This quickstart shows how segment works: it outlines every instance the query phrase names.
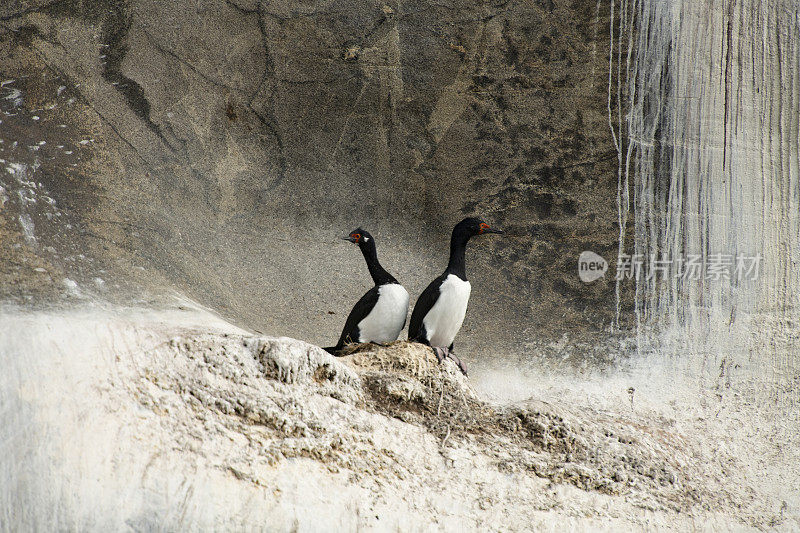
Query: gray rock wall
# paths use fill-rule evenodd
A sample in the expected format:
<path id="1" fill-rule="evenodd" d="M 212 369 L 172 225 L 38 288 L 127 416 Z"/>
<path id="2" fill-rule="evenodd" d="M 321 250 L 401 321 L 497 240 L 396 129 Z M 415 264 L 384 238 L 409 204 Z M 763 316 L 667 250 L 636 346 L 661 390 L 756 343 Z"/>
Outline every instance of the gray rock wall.
<path id="1" fill-rule="evenodd" d="M 465 215 L 480 215 L 507 231 L 506 237 L 478 239 L 469 246 L 467 266 L 474 290 L 465 326 L 456 344 L 467 360 L 480 358 L 479 352 L 522 353 L 531 342 L 590 336 L 609 324 L 614 315 L 614 279 L 584 285 L 577 277 L 577 256 L 588 249 L 611 259 L 617 248 L 616 155 L 608 125 L 609 5 L 587 1 L 425 2 L 309 2 L 104 0 L 98 2 L 12 2 L 0 8 L 0 71 L 5 85 L 1 88 L 0 158 L 23 165 L 26 177 L 38 186 L 31 193 L 54 201 L 25 203 L 12 193 L 26 188 L 11 169 L 1 175 L 11 200 L 0 214 L 0 238 L 6 243 L 0 261 L 4 299 L 40 302 L 62 295 L 109 298 L 172 286 L 244 327 L 324 344 L 334 341 L 352 304 L 371 283 L 359 253 L 335 238 L 360 224 L 375 234 L 383 264 L 416 296 L 445 265 L 450 228 Z M 26 211 L 34 224 L 32 239 L 24 233 L 19 217 Z"/>

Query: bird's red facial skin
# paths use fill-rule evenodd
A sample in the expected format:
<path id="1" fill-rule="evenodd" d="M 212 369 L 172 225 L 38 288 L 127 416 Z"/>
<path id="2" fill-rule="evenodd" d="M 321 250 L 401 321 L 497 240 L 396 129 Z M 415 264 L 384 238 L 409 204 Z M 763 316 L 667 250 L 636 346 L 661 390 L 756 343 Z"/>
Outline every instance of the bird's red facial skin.
<path id="1" fill-rule="evenodd" d="M 489 225 L 485 223 L 481 223 L 480 226 L 479 234 L 482 234 L 485 230 L 490 228 L 490 226 Z"/>
<path id="2" fill-rule="evenodd" d="M 351 234 L 351 239 L 352 237 L 355 241 L 355 243 L 358 243 L 360 241 L 361 235 L 362 234 L 353 233 L 355 234 Z"/>

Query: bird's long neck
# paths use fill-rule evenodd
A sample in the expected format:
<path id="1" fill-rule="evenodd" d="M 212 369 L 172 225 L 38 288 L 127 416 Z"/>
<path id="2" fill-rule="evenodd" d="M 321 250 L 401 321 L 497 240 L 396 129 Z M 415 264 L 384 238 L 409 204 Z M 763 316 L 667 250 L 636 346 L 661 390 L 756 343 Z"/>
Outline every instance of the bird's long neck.
<path id="1" fill-rule="evenodd" d="M 368 241 L 361 243 L 360 248 L 367 264 L 371 276 L 376 285 L 380 285 L 393 282 L 396 283 L 396 281 L 381 265 L 378 260 L 376 248 L 373 238 Z"/>
<path id="2" fill-rule="evenodd" d="M 451 237 L 449 263 L 446 272 L 453 274 L 466 282 L 465 261 L 465 252 L 467 243 L 469 239 L 469 235 L 463 232 L 457 231 L 455 228 Z"/>

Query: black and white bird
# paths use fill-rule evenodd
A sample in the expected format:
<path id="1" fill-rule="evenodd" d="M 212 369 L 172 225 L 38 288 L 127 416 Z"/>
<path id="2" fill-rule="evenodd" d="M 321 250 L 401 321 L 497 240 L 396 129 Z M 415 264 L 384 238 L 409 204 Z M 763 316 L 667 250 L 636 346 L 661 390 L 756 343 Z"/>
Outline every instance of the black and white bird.
<path id="1" fill-rule="evenodd" d="M 348 343 L 383 343 L 395 341 L 406 324 L 409 300 L 409 295 L 405 288 L 379 264 L 374 238 L 362 228 L 357 228 L 347 236 L 342 238 L 358 245 L 364 257 L 375 286 L 364 294 L 350 312 L 338 342 L 335 347 L 328 347 L 324 349 L 335 355 Z"/>
<path id="2" fill-rule="evenodd" d="M 408 337 L 410 341 L 418 342 L 431 346 L 440 364 L 446 358 L 451 358 L 466 376 L 466 366 L 452 353 L 454 339 L 461 327 L 466 313 L 471 287 L 465 273 L 465 252 L 467 243 L 471 237 L 488 233 L 502 234 L 500 230 L 491 228 L 489 224 L 477 218 L 465 218 L 454 227 L 451 238 L 449 263 L 445 271 L 430 283 L 417 300 L 411 318 Z"/>

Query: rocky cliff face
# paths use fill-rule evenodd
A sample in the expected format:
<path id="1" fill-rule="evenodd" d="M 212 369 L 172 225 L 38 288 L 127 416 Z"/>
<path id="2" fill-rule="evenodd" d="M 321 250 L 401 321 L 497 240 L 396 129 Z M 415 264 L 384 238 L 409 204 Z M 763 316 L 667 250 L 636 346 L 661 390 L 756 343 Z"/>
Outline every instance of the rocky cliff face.
<path id="1" fill-rule="evenodd" d="M 0 4 L 0 423 L 0 526 L 34 530 L 426 529 L 461 530 L 689 528 L 733 529 L 800 528 L 800 452 L 793 319 L 772 307 L 791 308 L 792 273 L 794 136 L 786 110 L 796 105 L 791 83 L 797 49 L 785 3 L 723 4 L 700 13 L 695 4 L 535 1 L 276 2 L 263 0 L 9 0 Z M 767 301 L 767 327 L 733 351 L 744 309 L 696 291 L 697 302 L 718 311 L 721 335 L 708 336 L 703 312 L 692 318 L 700 328 L 665 334 L 666 352 L 642 342 L 637 357 L 600 365 L 630 346 L 603 330 L 617 313 L 614 280 L 579 282 L 576 263 L 581 250 L 615 257 L 627 204 L 635 207 L 636 250 L 663 237 L 658 221 L 686 215 L 699 231 L 687 234 L 667 223 L 675 244 L 740 241 L 732 226 L 711 224 L 724 240 L 711 242 L 701 222 L 736 221 L 771 231 L 765 292 L 734 290 L 747 305 Z M 479 214 L 507 231 L 503 238 L 472 241 L 466 265 L 474 290 L 457 351 L 473 372 L 470 381 L 434 363 L 427 351 L 403 344 L 334 359 L 314 346 L 332 344 L 352 303 L 370 284 L 360 253 L 335 238 L 361 224 L 375 234 L 381 259 L 415 296 L 444 266 L 450 229 L 462 216 Z M 663 195 L 717 180 L 757 193 L 744 203 L 688 192 L 697 209 Z M 663 294 L 653 284 L 638 291 L 639 317 L 651 321 Z M 626 151 L 623 77 L 629 76 L 636 150 Z M 721 69 L 694 77 L 696 50 L 713 50 Z M 617 171 L 630 174 L 633 197 L 617 203 Z M 631 314 L 630 284 L 619 292 L 623 327 Z M 733 154 L 746 180 L 724 182 Z M 729 83 L 752 78 L 747 98 Z M 625 42 L 638 52 L 626 73 Z M 729 129 L 740 109 L 750 126 Z M 760 132 L 775 124 L 768 151 Z M 776 75 L 761 84 L 749 68 Z M 197 310 L 192 298 L 224 316 Z M 764 217 L 775 204 L 783 210 L 778 218 Z"/>
<path id="2" fill-rule="evenodd" d="M 477 361 L 483 353 L 521 354 L 525 343 L 547 342 L 568 333 L 573 339 L 608 326 L 616 311 L 613 279 L 582 285 L 577 276 L 577 256 L 587 248 L 611 259 L 617 247 L 616 153 L 608 125 L 609 5 L 595 2 L 310 2 L 105 0 L 98 2 L 32 0 L 6 3 L 0 9 L 0 31 L 3 185 L 7 206 L 1 213 L 3 298 L 50 302 L 56 295 L 119 298 L 119 293 L 141 295 L 141 289 L 175 288 L 209 305 L 243 327 L 330 344 L 355 298 L 370 284 L 360 256 L 334 238 L 360 224 L 375 234 L 383 263 L 416 295 L 445 265 L 450 227 L 465 215 L 482 215 L 507 231 L 503 239 L 474 242 L 468 252 L 468 273 L 473 281 L 473 300 L 459 344 L 467 360 Z"/>

